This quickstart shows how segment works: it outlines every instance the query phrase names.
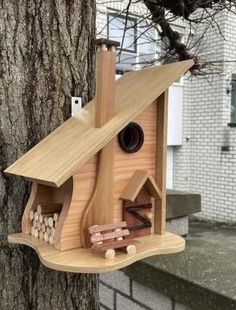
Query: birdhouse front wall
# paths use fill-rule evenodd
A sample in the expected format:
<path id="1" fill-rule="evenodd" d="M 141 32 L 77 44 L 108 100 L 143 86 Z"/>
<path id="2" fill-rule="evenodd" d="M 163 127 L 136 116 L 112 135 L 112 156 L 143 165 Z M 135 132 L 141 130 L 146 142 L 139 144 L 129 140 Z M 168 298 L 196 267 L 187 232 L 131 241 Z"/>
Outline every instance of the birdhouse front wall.
<path id="1" fill-rule="evenodd" d="M 123 190 L 136 170 L 143 170 L 148 171 L 150 175 L 155 176 L 156 158 L 156 102 L 154 102 L 138 117 L 131 121 L 140 125 L 144 133 L 144 142 L 140 150 L 134 153 L 127 153 L 123 151 L 118 142 L 118 137 L 115 138 L 114 145 L 114 171 L 113 169 L 114 182 L 113 187 L 114 205 L 109 207 L 114 208 L 114 222 L 120 222 L 123 218 L 123 202 L 120 197 Z M 54 243 L 57 249 L 64 250 L 75 248 L 81 246 L 81 222 L 84 216 L 86 216 L 85 211 L 94 193 L 94 188 L 96 180 L 96 176 L 97 170 L 96 166 L 97 160 L 97 156 L 90 159 L 78 172 L 73 175 L 73 188 L 71 202 L 61 225 L 58 243 Z"/>

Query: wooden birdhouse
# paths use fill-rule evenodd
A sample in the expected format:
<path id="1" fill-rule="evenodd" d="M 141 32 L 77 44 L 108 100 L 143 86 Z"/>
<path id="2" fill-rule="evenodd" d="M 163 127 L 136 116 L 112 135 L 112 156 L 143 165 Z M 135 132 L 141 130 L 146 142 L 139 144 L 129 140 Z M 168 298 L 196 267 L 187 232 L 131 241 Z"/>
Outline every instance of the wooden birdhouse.
<path id="1" fill-rule="evenodd" d="M 22 232 L 8 237 L 9 242 L 27 245 L 35 249 L 42 263 L 50 268 L 64 271 L 93 273 L 116 270 L 145 257 L 182 251 L 186 243 L 181 237 L 165 231 L 166 185 L 167 115 L 168 87 L 182 76 L 193 64 L 192 60 L 184 61 L 128 73 L 115 82 L 116 51 L 116 42 L 101 39 L 96 42 L 98 46 L 97 57 L 97 79 L 95 99 L 90 102 L 74 116 L 70 118 L 13 164 L 6 169 L 6 173 L 24 177 L 32 182 L 32 190 L 22 218 Z"/>

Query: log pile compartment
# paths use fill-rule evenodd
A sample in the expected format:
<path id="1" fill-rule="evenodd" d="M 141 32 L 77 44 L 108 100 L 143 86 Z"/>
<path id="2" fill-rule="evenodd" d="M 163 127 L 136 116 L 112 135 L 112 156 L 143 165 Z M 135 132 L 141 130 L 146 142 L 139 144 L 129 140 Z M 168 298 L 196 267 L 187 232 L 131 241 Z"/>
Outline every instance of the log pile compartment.
<path id="1" fill-rule="evenodd" d="M 45 242 L 49 242 L 50 245 L 54 245 L 55 239 L 56 229 L 61 211 L 62 211 L 62 206 L 64 206 L 60 203 L 49 203 L 45 204 L 39 204 L 36 211 L 32 210 L 30 211 L 31 231 L 31 235 L 35 237 L 45 241 Z"/>
<path id="2" fill-rule="evenodd" d="M 22 220 L 22 232 L 55 247 L 60 239 L 61 229 L 65 220 L 67 211 L 70 204 L 72 195 L 73 185 L 72 179 L 70 179 L 58 188 L 53 187 L 35 182 L 32 185 L 31 193 L 26 207 L 24 213 Z"/>

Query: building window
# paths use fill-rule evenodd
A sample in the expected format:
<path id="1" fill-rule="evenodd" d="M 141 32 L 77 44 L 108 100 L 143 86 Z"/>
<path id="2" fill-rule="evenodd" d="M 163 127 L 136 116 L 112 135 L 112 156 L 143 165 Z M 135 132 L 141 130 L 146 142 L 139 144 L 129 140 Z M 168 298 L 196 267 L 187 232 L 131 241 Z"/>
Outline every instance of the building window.
<path id="1" fill-rule="evenodd" d="M 126 16 L 117 16 L 116 14 L 110 13 L 112 14 L 108 14 L 108 38 L 112 40 L 119 41 L 122 51 L 128 52 L 131 53 L 136 53 L 137 49 L 136 39 L 136 35 L 137 27 L 136 28 L 137 21 L 135 18 L 129 17 L 126 20 Z"/>
<path id="2" fill-rule="evenodd" d="M 137 44 L 136 39 L 136 35 L 137 27 L 136 29 L 137 20 L 134 18 L 128 17 L 126 25 L 126 16 L 121 16 L 111 12 L 108 16 L 108 25 L 107 30 L 108 38 L 112 40 L 119 41 L 121 50 L 117 55 L 117 68 L 116 72 L 118 75 L 122 75 L 126 72 L 133 71 L 136 62 Z"/>
<path id="3" fill-rule="evenodd" d="M 231 88 L 231 121 L 229 122 L 236 124 L 236 74 L 234 74 L 232 75 Z"/>
<path id="4" fill-rule="evenodd" d="M 150 22 L 144 21 L 140 21 L 142 22 L 139 22 L 137 33 L 138 33 L 138 63 L 140 67 L 145 67 L 148 65 L 154 65 L 157 59 L 157 51 L 158 53 L 157 40 L 158 38 L 156 29 L 151 25 L 150 26 Z"/>
<path id="5" fill-rule="evenodd" d="M 129 16 L 126 22 L 126 16 L 122 15 L 118 13 L 109 13 L 107 19 L 108 17 L 108 25 L 107 30 L 108 38 L 112 40 L 119 41 L 121 46 L 121 50 L 117 57 L 117 74 L 121 75 L 126 72 L 154 64 L 157 57 L 157 31 L 146 21 L 141 20 L 137 17 L 133 17 Z"/>

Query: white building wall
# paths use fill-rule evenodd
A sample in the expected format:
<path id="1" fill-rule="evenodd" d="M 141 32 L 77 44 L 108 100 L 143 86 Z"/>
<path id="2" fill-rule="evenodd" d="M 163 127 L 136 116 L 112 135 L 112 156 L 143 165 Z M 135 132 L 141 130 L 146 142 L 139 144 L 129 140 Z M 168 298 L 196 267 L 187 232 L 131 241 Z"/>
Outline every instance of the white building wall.
<path id="1" fill-rule="evenodd" d="M 236 128 L 230 128 L 226 126 L 230 121 L 230 94 L 226 94 L 226 89 L 229 85 L 232 71 L 234 66 L 232 63 L 225 63 L 224 66 L 223 74 L 208 75 L 209 83 L 204 79 L 193 79 L 185 84 L 183 114 L 183 146 L 174 149 L 174 188 L 178 189 L 187 190 L 200 193 L 202 197 L 202 213 L 198 216 L 202 219 L 211 220 L 221 222 L 236 223 Z M 218 32 L 216 27 L 209 32 L 202 42 L 201 47 L 201 53 L 212 52 L 207 58 L 211 60 L 223 60 L 236 59 L 236 38 L 234 34 L 236 26 L 236 15 L 223 13 L 218 18 L 218 23 L 221 27 L 223 33 L 228 41 L 224 41 Z M 228 152 L 222 152 L 221 147 L 226 145 L 230 147 Z M 198 35 L 201 33 L 199 28 Z"/>

